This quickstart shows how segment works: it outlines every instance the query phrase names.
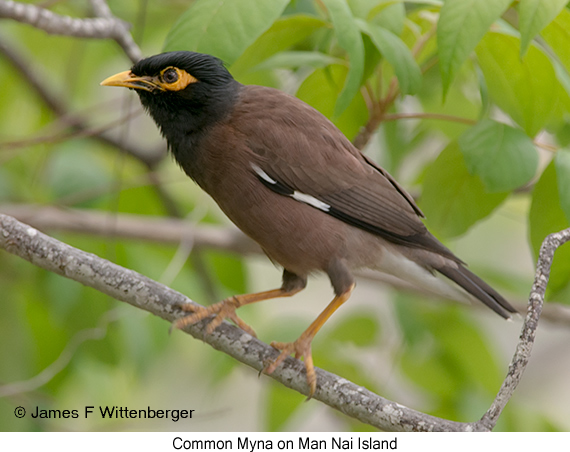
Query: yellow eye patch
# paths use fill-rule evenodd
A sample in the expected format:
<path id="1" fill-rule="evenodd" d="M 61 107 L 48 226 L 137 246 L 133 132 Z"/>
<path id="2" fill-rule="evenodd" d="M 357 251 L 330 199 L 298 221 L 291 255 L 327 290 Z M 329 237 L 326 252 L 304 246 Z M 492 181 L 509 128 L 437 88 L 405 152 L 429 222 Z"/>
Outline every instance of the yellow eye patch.
<path id="1" fill-rule="evenodd" d="M 176 67 L 171 66 L 164 69 L 160 72 L 160 84 L 163 89 L 173 91 L 178 91 L 186 88 L 190 84 L 199 81 L 194 77 L 184 70 L 180 69 Z"/>

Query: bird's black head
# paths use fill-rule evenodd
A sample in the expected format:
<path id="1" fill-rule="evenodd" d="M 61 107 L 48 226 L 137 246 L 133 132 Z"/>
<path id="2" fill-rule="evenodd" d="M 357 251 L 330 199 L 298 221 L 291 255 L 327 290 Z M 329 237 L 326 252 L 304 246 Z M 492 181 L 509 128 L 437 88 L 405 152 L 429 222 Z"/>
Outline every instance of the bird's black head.
<path id="1" fill-rule="evenodd" d="M 156 55 L 139 61 L 129 70 L 103 80 L 102 85 L 128 87 L 136 90 L 144 107 L 148 110 L 172 148 L 184 136 L 201 131 L 222 118 L 231 111 L 239 86 L 220 60 L 210 55 L 185 51 L 177 51 Z"/>

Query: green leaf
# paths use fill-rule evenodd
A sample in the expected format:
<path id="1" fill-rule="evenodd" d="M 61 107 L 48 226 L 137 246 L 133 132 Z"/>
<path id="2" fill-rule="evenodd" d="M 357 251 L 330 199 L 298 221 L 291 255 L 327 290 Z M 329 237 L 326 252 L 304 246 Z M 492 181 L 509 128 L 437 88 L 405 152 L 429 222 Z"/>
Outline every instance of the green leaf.
<path id="1" fill-rule="evenodd" d="M 501 375 L 491 351 L 489 343 L 470 317 L 459 306 L 431 306 L 422 308 L 419 303 L 407 301 L 405 297 L 399 296 L 398 303 L 403 302 L 397 309 L 398 319 L 403 328 L 406 345 L 403 360 L 403 368 L 408 376 L 421 387 L 445 397 L 457 398 L 460 390 L 465 389 L 466 385 L 473 387 L 481 387 L 490 394 L 494 394 L 501 380 Z M 409 330 L 413 324 L 414 331 Z"/>
<path id="2" fill-rule="evenodd" d="M 174 25 L 167 35 L 164 47 L 164 51 L 181 50 L 188 50 L 211 54 L 221 59 L 228 64 L 232 64 L 262 33 L 266 31 L 281 14 L 290 0 L 196 0 Z"/>
<path id="3" fill-rule="evenodd" d="M 437 315 L 429 316 L 427 323 L 446 355 L 453 360 L 452 368 L 461 374 L 467 381 L 471 380 L 474 384 L 483 386 L 489 394 L 494 394 L 501 382 L 501 374 L 491 352 L 490 344 L 476 323 L 464 313 L 459 312 L 459 308 L 435 313 Z"/>
<path id="4" fill-rule="evenodd" d="M 388 2 L 381 0 L 347 0 L 349 6 L 354 16 L 360 18 L 365 19 L 373 7 L 374 8 L 381 6 L 377 3 L 381 3 L 382 9 L 394 3 L 394 0 L 388 0 Z"/>
<path id="5" fill-rule="evenodd" d="M 53 194 L 56 200 L 65 197 L 72 197 L 82 194 L 88 194 L 112 185 L 111 177 L 100 156 L 88 143 L 81 141 L 68 141 L 60 145 L 57 151 L 52 153 L 46 167 L 46 175 L 47 187 Z M 79 196 L 80 201 L 73 205 L 82 206 L 89 206 L 97 201 L 91 196 Z"/>
<path id="6" fill-rule="evenodd" d="M 304 66 L 319 68 L 334 64 L 344 64 L 344 61 L 326 54 L 320 52 L 300 51 L 285 51 L 277 54 L 269 58 L 253 68 L 252 71 L 273 70 L 283 68 L 296 68 Z"/>
<path id="7" fill-rule="evenodd" d="M 268 58 L 277 53 L 286 50 L 305 39 L 317 30 L 325 26 L 326 22 L 317 18 L 305 15 L 296 15 L 279 19 L 250 46 L 246 49 L 238 60 L 232 65 L 230 69 L 233 75 L 238 78 Z"/>
<path id="8" fill-rule="evenodd" d="M 327 341 L 334 341 L 354 343 L 356 346 L 361 347 L 369 346 L 373 344 L 378 336 L 379 330 L 377 323 L 372 314 L 353 314 L 353 315 L 346 317 L 327 334 Z"/>
<path id="9" fill-rule="evenodd" d="M 65 278 L 53 273 L 46 274 L 45 286 L 46 290 L 44 296 L 47 303 L 49 303 L 51 315 L 58 325 L 64 325 L 66 321 L 71 322 L 74 320 L 71 314 L 73 310 L 77 305 L 81 304 L 82 286 L 70 279 Z"/>
<path id="10" fill-rule="evenodd" d="M 566 69 L 567 72 L 570 72 L 570 11 L 567 9 L 563 9 L 555 19 L 542 30 L 541 35 L 554 52 Z"/>
<path id="11" fill-rule="evenodd" d="M 242 259 L 238 257 L 224 253 L 213 251 L 203 254 L 209 264 L 209 266 L 214 272 L 219 282 L 228 289 L 231 294 L 242 293 L 247 293 L 246 274 L 245 266 Z"/>
<path id="12" fill-rule="evenodd" d="M 265 430 L 273 432 L 282 430 L 291 417 L 306 399 L 303 395 L 296 392 L 273 381 L 270 385 L 268 396 L 267 411 L 265 418 L 266 421 Z"/>
<path id="13" fill-rule="evenodd" d="M 364 69 L 364 47 L 361 35 L 357 25 L 345 0 L 322 0 L 329 12 L 339 44 L 348 54 L 350 62 L 350 68 L 343 88 L 339 96 L 335 107 L 334 116 L 338 117 L 347 109 L 359 90 Z"/>
<path id="14" fill-rule="evenodd" d="M 374 6 L 368 10 L 366 17 L 369 21 L 373 19 L 384 10 L 388 7 L 392 5 L 400 3 L 403 4 L 410 4 L 429 5 L 437 7 L 441 7 L 443 4 L 443 0 L 384 0 L 380 1 L 376 0 L 372 2 Z M 358 10 L 363 12 L 363 9 Z M 365 0 L 358 0 L 361 1 L 367 1 Z M 360 17 L 364 17 L 357 14 Z"/>
<path id="15" fill-rule="evenodd" d="M 554 118 L 558 118 L 562 124 L 554 124 L 557 128 L 565 127 L 567 112 L 570 111 L 570 11 L 565 8 L 560 13 L 547 27 L 542 30 L 541 35 L 547 45 L 546 50 L 552 61 L 559 81 L 564 91 L 560 96 L 558 104 L 558 111 L 553 113 Z"/>
<path id="16" fill-rule="evenodd" d="M 406 18 L 406 8 L 403 2 L 396 2 L 379 11 L 370 22 L 382 27 L 399 36 L 402 34 Z"/>
<path id="17" fill-rule="evenodd" d="M 441 10 L 437 30 L 437 39 L 443 87 L 444 99 L 447 91 L 457 72 L 489 28 L 502 14 L 510 6 L 511 0 L 446 0 Z"/>
<path id="18" fill-rule="evenodd" d="M 426 219 L 429 226 L 435 233 L 443 237 L 453 237 L 464 233 L 478 221 L 486 217 L 505 200 L 509 193 L 487 193 L 480 178 L 469 173 L 457 142 L 455 141 L 448 145 L 428 168 L 425 174 L 420 206 L 426 215 Z"/>
<path id="19" fill-rule="evenodd" d="M 501 33 L 488 33 L 476 49 L 479 64 L 485 76 L 491 99 L 523 128 L 529 136 L 534 136 L 551 118 L 557 107 L 562 88 L 557 78 L 552 64 L 547 56 L 535 46 L 530 47 L 525 57 L 521 59 L 519 55 L 519 38 Z"/>
<path id="20" fill-rule="evenodd" d="M 459 146 L 470 174 L 479 176 L 488 192 L 501 192 L 510 191 L 527 183 L 535 174 L 538 163 L 538 155 L 533 143 L 525 133 L 520 130 L 492 120 L 486 119 L 466 131 L 458 140 Z"/>
<path id="21" fill-rule="evenodd" d="M 422 105 L 423 110 L 436 116 L 439 114 L 471 120 L 473 125 L 482 115 L 482 107 L 481 102 L 466 90 L 465 86 L 477 86 L 478 80 L 475 73 L 470 71 L 462 71 L 461 76 L 461 83 L 454 83 L 449 87 L 445 103 L 441 103 L 442 95 L 441 79 L 437 70 L 431 70 L 424 74 L 421 89 L 417 96 Z M 456 139 L 471 126 L 462 122 L 434 120 L 423 121 L 420 127 L 429 135 L 441 131 L 450 141 Z"/>
<path id="22" fill-rule="evenodd" d="M 422 77 L 421 71 L 411 52 L 404 42 L 397 36 L 391 32 L 379 26 L 371 24 L 357 18 L 357 22 L 361 30 L 369 36 L 377 48 L 387 61 L 393 66 L 395 74 L 399 81 L 400 89 L 403 94 L 416 94 L 421 87 Z"/>
<path id="23" fill-rule="evenodd" d="M 16 192 L 17 194 L 15 179 L 11 172 L 1 167 L 0 168 L 0 203 L 8 203 L 12 199 L 16 199 Z"/>
<path id="24" fill-rule="evenodd" d="M 553 160 L 548 166 L 535 186 L 532 195 L 532 201 L 529 216 L 530 239 L 535 258 L 537 260 L 541 244 L 547 235 L 570 227 L 569 221 L 560 205 L 559 186 L 557 182 L 557 169 Z M 567 286 L 570 280 L 570 246 L 565 245 L 556 250 L 553 261 L 548 286 L 548 290 L 550 294 L 558 292 Z"/>
<path id="25" fill-rule="evenodd" d="M 570 151 L 565 149 L 560 149 L 556 154 L 554 161 L 556 172 L 561 207 L 565 214 L 568 221 L 570 221 Z"/>
<path id="26" fill-rule="evenodd" d="M 368 119 L 368 109 L 362 96 L 359 92 L 340 116 L 333 118 L 335 110 L 335 102 L 341 90 L 347 75 L 348 69 L 344 66 L 336 65 L 332 65 L 325 68 L 316 70 L 303 81 L 296 94 L 297 97 L 315 108 L 330 119 L 332 119 L 335 124 L 349 139 L 353 139 Z"/>
<path id="27" fill-rule="evenodd" d="M 469 310 L 459 305 L 450 305 L 426 304 L 424 300 L 400 293 L 395 304 L 395 311 L 401 330 L 405 345 L 402 349 L 402 369 L 408 378 L 421 387 L 426 389 L 430 395 L 438 395 L 444 398 L 451 398 L 455 403 L 462 392 L 480 389 L 491 395 L 495 393 L 502 377 L 502 372 L 498 368 L 491 344 L 473 319 Z"/>
<path id="28" fill-rule="evenodd" d="M 521 0 L 519 4 L 519 29 L 521 33 L 521 45 L 520 52 L 521 58 L 524 56 L 531 42 L 538 33 L 557 16 L 568 2 L 568 0 Z"/>

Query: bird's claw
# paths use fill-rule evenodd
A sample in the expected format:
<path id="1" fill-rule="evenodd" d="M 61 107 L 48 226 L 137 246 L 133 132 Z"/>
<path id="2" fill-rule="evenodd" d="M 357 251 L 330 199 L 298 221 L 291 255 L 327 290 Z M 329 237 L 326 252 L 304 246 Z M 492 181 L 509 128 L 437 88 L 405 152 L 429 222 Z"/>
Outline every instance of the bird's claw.
<path id="1" fill-rule="evenodd" d="M 294 342 L 285 343 L 281 342 L 271 342 L 271 346 L 282 351 L 277 358 L 263 369 L 266 374 L 270 374 L 289 356 L 294 353 L 296 359 L 303 357 L 305 365 L 307 382 L 309 387 L 309 391 L 308 400 L 312 398 L 316 391 L 316 387 L 317 379 L 312 357 L 311 348 L 311 339 L 302 336 Z"/>
<path id="2" fill-rule="evenodd" d="M 177 319 L 173 323 L 173 328 L 180 329 L 188 325 L 194 324 L 208 317 L 214 316 L 205 328 L 205 334 L 209 336 L 225 319 L 229 319 L 233 322 L 240 328 L 254 337 L 257 337 L 255 331 L 241 319 L 237 315 L 235 311 L 239 305 L 235 297 L 231 297 L 208 307 L 201 307 L 190 304 L 181 305 L 181 309 L 185 311 L 190 311 L 194 313 Z"/>

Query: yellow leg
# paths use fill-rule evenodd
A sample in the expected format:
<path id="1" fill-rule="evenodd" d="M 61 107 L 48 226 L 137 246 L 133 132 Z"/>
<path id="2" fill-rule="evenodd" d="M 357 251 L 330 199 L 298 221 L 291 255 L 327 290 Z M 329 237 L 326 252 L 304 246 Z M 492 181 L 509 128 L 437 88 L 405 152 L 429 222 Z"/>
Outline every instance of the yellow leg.
<path id="1" fill-rule="evenodd" d="M 206 308 L 201 307 L 197 308 L 191 305 L 182 305 L 182 310 L 193 311 L 194 313 L 184 317 L 180 318 L 173 322 L 173 327 L 180 329 L 187 325 L 196 323 L 210 316 L 215 315 L 206 328 L 205 334 L 210 334 L 227 318 L 231 320 L 239 327 L 253 336 L 256 337 L 254 330 L 237 316 L 235 310 L 245 305 L 271 299 L 291 296 L 300 291 L 302 289 L 286 290 L 281 288 L 262 292 L 233 296 L 219 302 Z"/>
<path id="2" fill-rule="evenodd" d="M 330 317 L 342 304 L 348 300 L 355 286 L 353 283 L 347 291 L 335 297 L 330 303 L 302 334 L 295 342 L 286 343 L 278 342 L 272 342 L 271 346 L 281 351 L 280 355 L 269 365 L 264 370 L 267 374 L 271 374 L 285 359 L 288 356 L 294 353 L 296 358 L 304 357 L 307 378 L 307 382 L 309 386 L 309 399 L 313 396 L 316 390 L 316 384 L 317 380 L 311 352 L 311 342 L 320 329 Z"/>

